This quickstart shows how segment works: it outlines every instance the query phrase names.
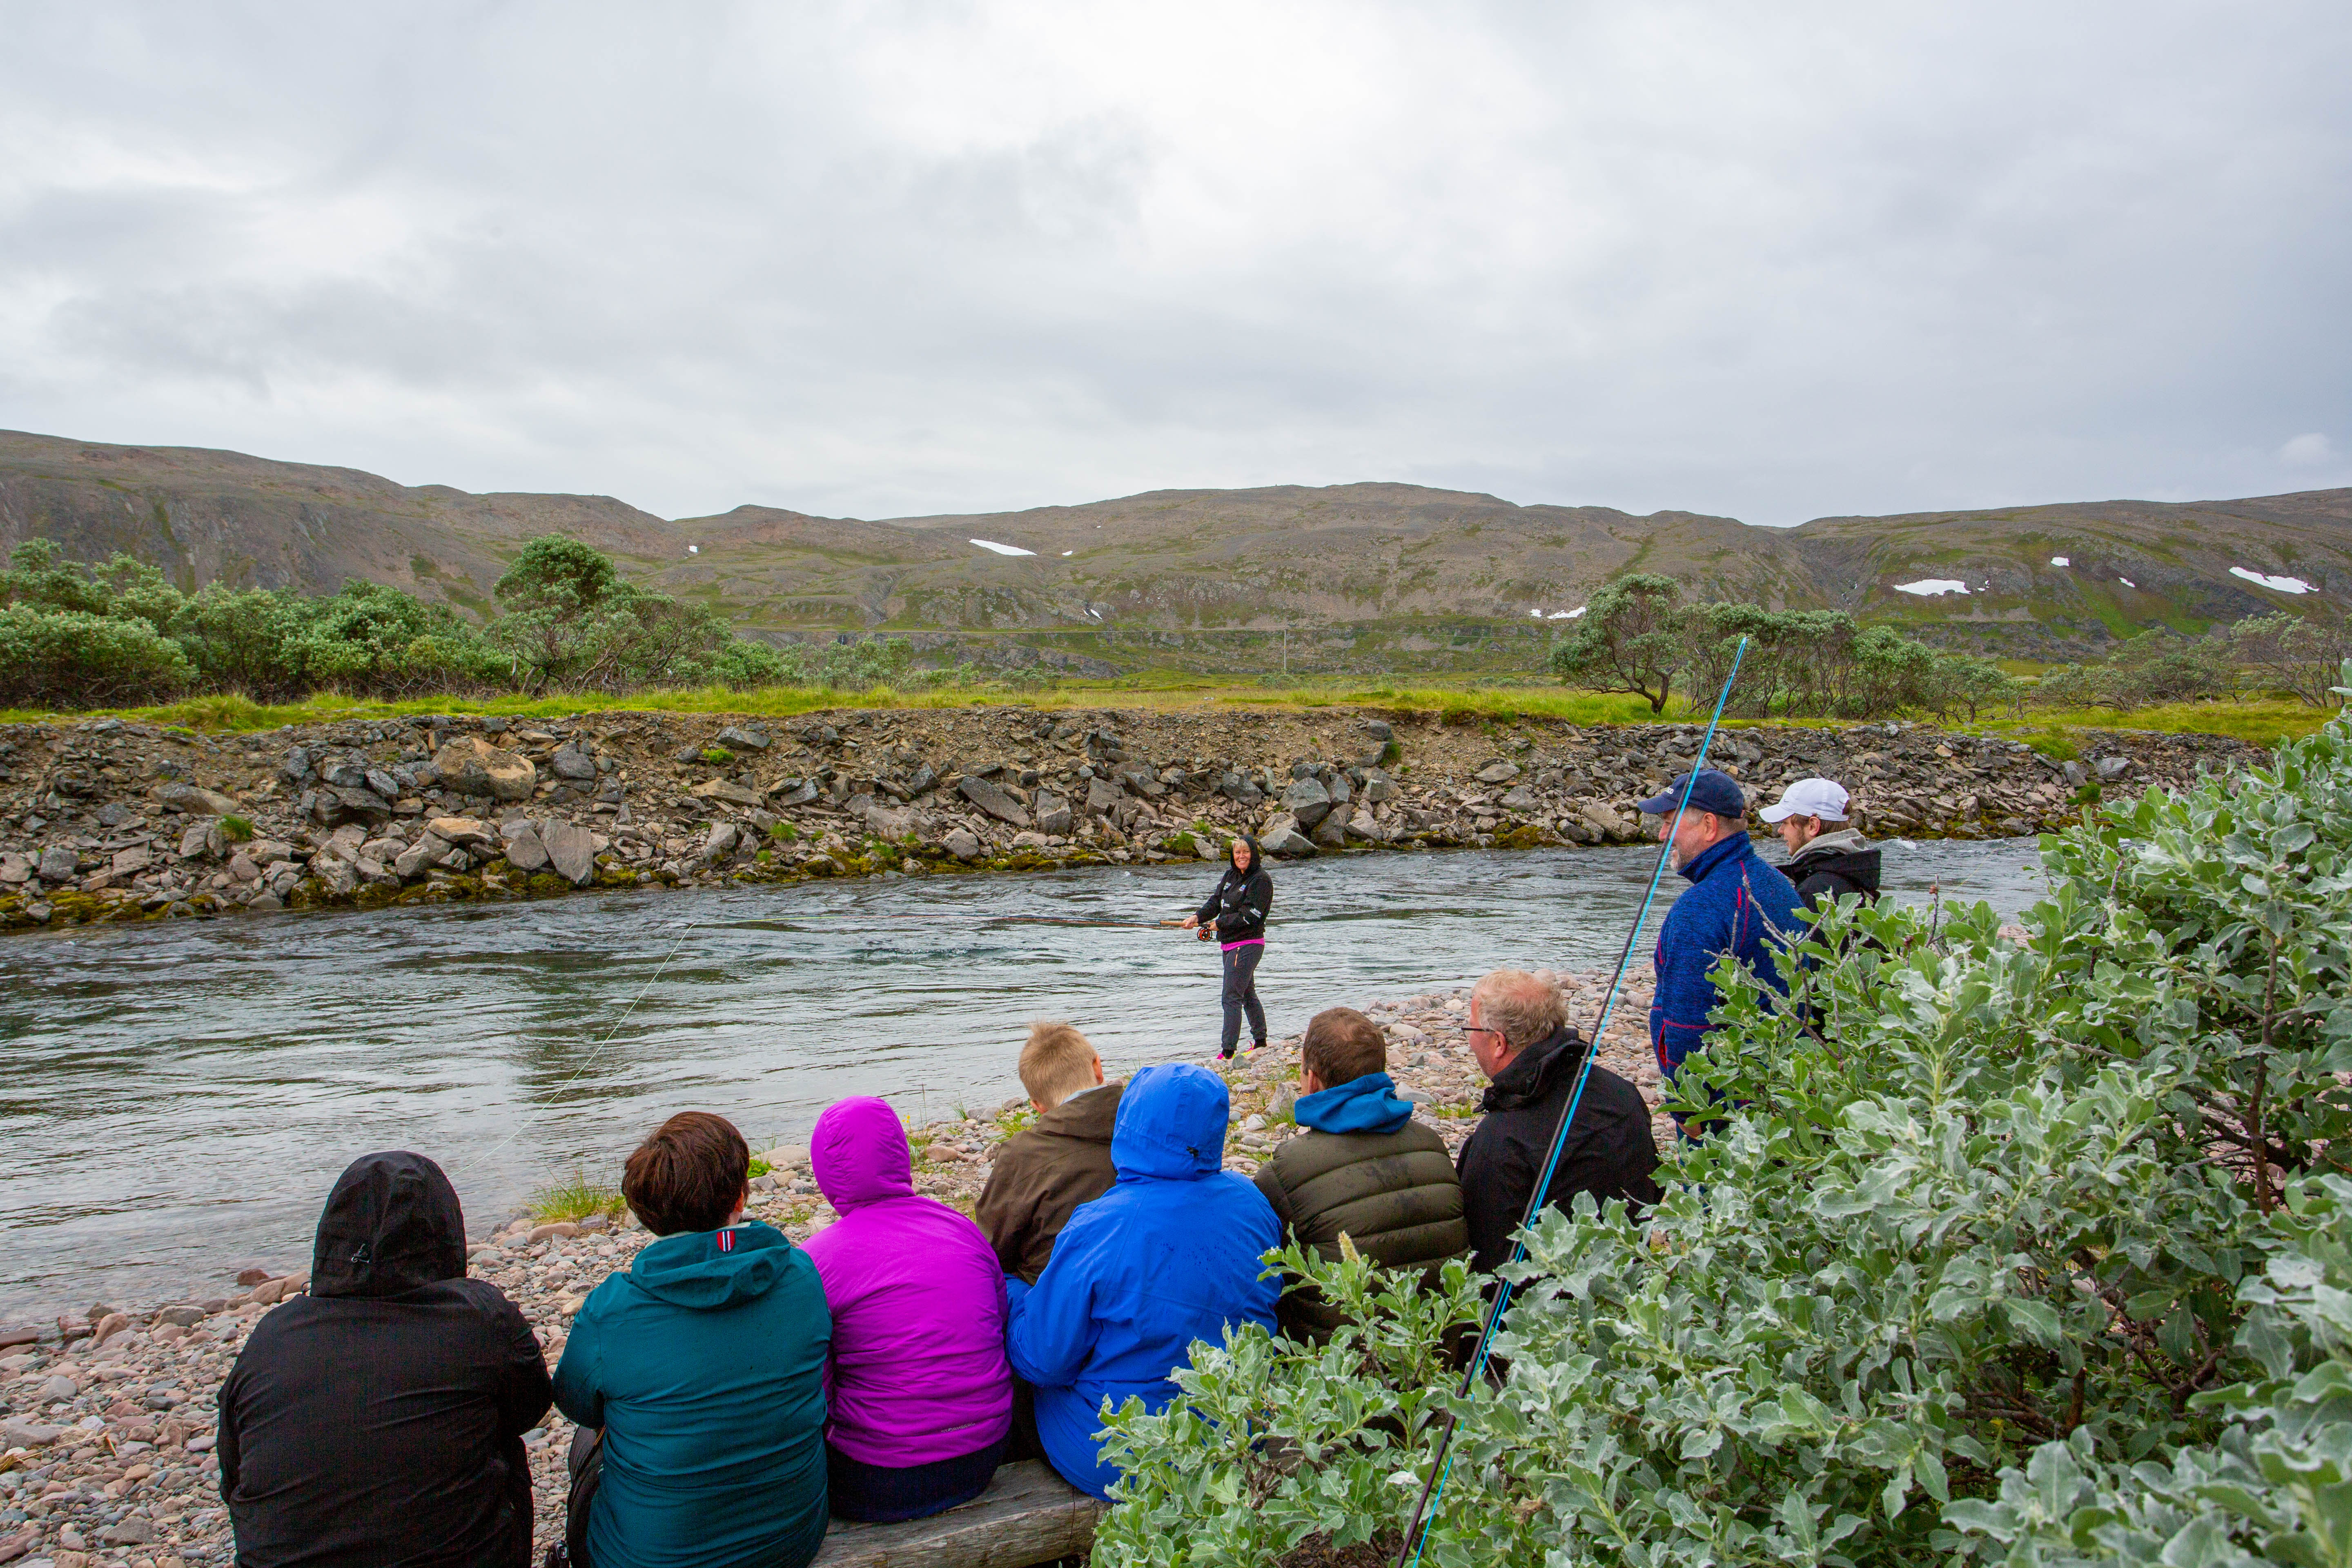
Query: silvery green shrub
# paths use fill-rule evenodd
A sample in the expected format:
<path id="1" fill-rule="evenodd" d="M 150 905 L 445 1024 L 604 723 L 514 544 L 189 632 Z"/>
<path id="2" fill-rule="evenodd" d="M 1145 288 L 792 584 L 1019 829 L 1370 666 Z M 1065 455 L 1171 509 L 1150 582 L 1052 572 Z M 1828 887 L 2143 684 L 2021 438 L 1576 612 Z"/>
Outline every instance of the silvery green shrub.
<path id="1" fill-rule="evenodd" d="M 1990 908 L 1834 910 L 1805 937 L 1791 1004 L 1727 965 L 1718 1028 L 1679 1080 L 1684 1110 L 1716 1121 L 1704 1141 L 1668 1152 L 1665 1201 L 1637 1223 L 1617 1206 L 1548 1214 L 1532 1228 L 1494 1375 L 1460 1399 L 1441 1352 L 1443 1325 L 1475 1310 L 1475 1280 L 1386 1280 L 1362 1264 L 1279 1260 L 1318 1283 L 1357 1325 L 1318 1352 L 1245 1331 L 1197 1351 L 1178 1406 L 1110 1416 L 1106 1441 L 1129 1476 L 1096 1549 L 1105 1564 L 1264 1563 L 1318 1531 L 1345 1545 L 1398 1529 L 1425 1477 L 1435 1422 L 1458 1415 L 1453 1462 L 1422 1560 L 1441 1565 L 2019 1563 L 2352 1563 L 2352 1426 L 2347 1426 L 2342 1215 L 2352 1157 L 2352 733 L 2340 720 L 2253 770 L 2110 810 L 2043 844 L 2051 889 L 2011 942 Z"/>

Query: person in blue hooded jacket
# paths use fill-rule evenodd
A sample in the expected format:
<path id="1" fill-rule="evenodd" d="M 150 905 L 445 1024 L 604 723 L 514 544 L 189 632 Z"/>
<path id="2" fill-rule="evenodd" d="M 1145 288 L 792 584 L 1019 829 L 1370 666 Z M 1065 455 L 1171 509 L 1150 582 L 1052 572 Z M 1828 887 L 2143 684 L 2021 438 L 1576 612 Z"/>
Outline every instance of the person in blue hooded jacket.
<path id="1" fill-rule="evenodd" d="M 1674 778 L 1664 792 L 1640 804 L 1640 811 L 1656 817 L 1659 840 L 1671 843 L 1670 861 L 1692 885 L 1673 903 L 1661 928 L 1654 955 L 1656 984 L 1650 1016 L 1652 1041 L 1662 1076 L 1671 1083 L 1685 1058 L 1700 1044 L 1722 996 L 1707 973 L 1728 952 L 1771 989 L 1786 995 L 1788 983 L 1780 972 L 1780 953 L 1809 929 L 1798 914 L 1803 904 L 1788 877 L 1756 853 L 1747 827 L 1747 803 L 1737 781 L 1712 768 Z"/>
<path id="2" fill-rule="evenodd" d="M 748 1192 L 749 1148 L 732 1125 L 719 1116 L 690 1111 L 669 1118 L 627 1161 L 623 1194 L 638 1218 L 658 1237 L 593 1291 L 575 1317 L 553 1384 L 557 1406 L 583 1428 L 602 1428 L 601 1475 L 589 1507 L 586 1542 L 590 1568 L 803 1568 L 821 1546 L 828 1523 L 824 1373 L 833 1325 L 814 1261 L 770 1226 L 740 1220 Z"/>
<path id="3" fill-rule="evenodd" d="M 1221 1170 L 1230 1101 L 1224 1080 L 1198 1065 L 1169 1064 L 1144 1068 L 1129 1081 L 1118 1109 L 1110 1151 L 1118 1179 L 1108 1193 L 1078 1207 L 1055 1241 L 1050 1261 L 1034 1287 L 1009 1279 L 1008 1354 L 1015 1373 L 1035 1386 L 1036 1426 L 1048 1460 L 1072 1485 L 1103 1499 L 1121 1473 L 1099 1458 L 1100 1411 L 1136 1396 L 1156 1413 L 1178 1393 L 1170 1373 L 1187 1365 L 1194 1340 L 1222 1344 L 1226 1328 L 1250 1321 L 1272 1330 L 1280 1281 L 1262 1279 L 1261 1256 L 1280 1244 L 1280 1226 L 1270 1206 L 1245 1177 Z"/>

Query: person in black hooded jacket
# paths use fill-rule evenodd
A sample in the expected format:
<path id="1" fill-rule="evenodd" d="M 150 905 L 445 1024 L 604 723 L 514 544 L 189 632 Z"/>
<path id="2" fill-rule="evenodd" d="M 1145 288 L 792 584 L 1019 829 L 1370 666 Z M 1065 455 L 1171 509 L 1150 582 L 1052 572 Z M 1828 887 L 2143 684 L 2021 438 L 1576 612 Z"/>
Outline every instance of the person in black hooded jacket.
<path id="1" fill-rule="evenodd" d="M 532 1484 L 521 1437 L 550 1408 L 552 1385 L 538 1342 L 520 1310 L 488 1282 L 466 1278 L 466 1243 L 459 1201 L 442 1170 L 428 1158 L 397 1152 L 370 1154 L 352 1163 L 334 1186 L 317 1229 L 309 1295 L 278 1305 L 254 1327 L 219 1395 L 217 1453 L 240 1568 L 506 1565 L 528 1568 L 532 1541 Z"/>
<path id="2" fill-rule="evenodd" d="M 1198 929 L 1201 941 L 1218 940 L 1223 948 L 1223 1017 L 1220 1058 L 1230 1060 L 1235 1053 L 1241 1020 L 1245 1012 L 1251 1028 L 1253 1052 L 1266 1044 L 1267 1024 L 1255 988 L 1255 973 L 1264 951 L 1265 922 L 1272 898 L 1271 879 L 1263 864 L 1263 851 L 1254 837 L 1244 835 L 1232 841 L 1230 865 L 1205 902 L 1181 923 L 1185 929 Z"/>
<path id="3" fill-rule="evenodd" d="M 1850 798 L 1844 788 L 1827 779 L 1807 778 L 1789 784 L 1780 802 L 1759 812 L 1780 837 L 1790 855 L 1781 867 L 1806 904 L 1818 912 L 1844 895 L 1858 895 L 1865 904 L 1876 903 L 1880 894 L 1882 852 L 1848 824 Z"/>

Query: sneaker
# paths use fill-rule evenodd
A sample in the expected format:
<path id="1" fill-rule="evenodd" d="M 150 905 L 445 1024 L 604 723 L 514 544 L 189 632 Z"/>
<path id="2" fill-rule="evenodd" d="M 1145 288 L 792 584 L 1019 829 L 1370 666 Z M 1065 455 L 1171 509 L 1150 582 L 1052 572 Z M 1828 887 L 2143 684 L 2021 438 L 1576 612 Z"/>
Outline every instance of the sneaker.
<path id="1" fill-rule="evenodd" d="M 1258 1051 L 1265 1047 L 1267 1043 L 1265 1039 L 1255 1039 L 1250 1044 L 1248 1047 L 1249 1054 L 1253 1056 Z"/>
<path id="2" fill-rule="evenodd" d="M 1225 1062 L 1229 1062 L 1234 1059 L 1235 1052 L 1231 1048 L 1223 1048 L 1219 1054 L 1219 1060 Z"/>

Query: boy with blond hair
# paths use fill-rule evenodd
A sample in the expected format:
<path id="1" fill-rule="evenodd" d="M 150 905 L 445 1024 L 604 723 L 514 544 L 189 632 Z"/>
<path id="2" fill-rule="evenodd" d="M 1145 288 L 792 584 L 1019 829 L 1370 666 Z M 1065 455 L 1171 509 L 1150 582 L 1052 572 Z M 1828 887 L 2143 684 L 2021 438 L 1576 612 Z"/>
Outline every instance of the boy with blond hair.
<path id="1" fill-rule="evenodd" d="M 1034 1024 L 1019 1058 L 1018 1074 L 1037 1114 L 1035 1122 L 1002 1145 L 974 1214 L 1008 1275 L 1034 1284 L 1051 1257 L 1054 1241 L 1076 1208 L 1108 1191 L 1117 1179 L 1109 1147 L 1123 1085 L 1106 1084 L 1099 1056 L 1084 1035 L 1067 1022 L 1045 1021 Z"/>

